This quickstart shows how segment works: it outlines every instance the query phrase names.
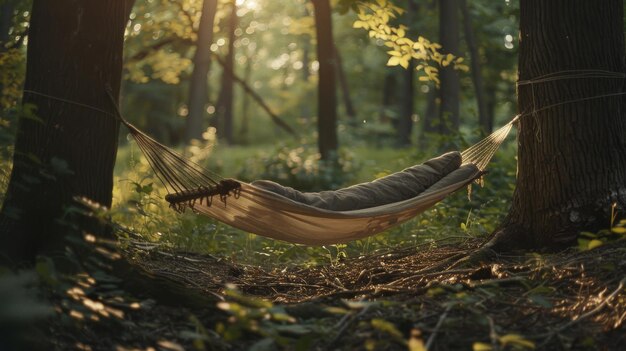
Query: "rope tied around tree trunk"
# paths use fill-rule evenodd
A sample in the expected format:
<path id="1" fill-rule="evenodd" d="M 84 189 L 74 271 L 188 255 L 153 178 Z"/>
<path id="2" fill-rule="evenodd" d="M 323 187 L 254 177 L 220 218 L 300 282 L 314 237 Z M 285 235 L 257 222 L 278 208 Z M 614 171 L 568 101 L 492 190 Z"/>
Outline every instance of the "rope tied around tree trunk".
<path id="1" fill-rule="evenodd" d="M 541 130 L 538 121 L 538 114 L 543 111 L 553 108 L 568 104 L 587 101 L 595 99 L 625 95 L 626 93 L 621 89 L 616 93 L 602 94 L 572 99 L 538 107 L 535 87 L 536 84 L 548 83 L 558 81 L 589 79 L 615 79 L 622 80 L 626 78 L 626 73 L 622 72 L 618 72 L 599 69 L 583 69 L 579 70 L 569 70 L 559 71 L 539 76 L 535 78 L 516 82 L 516 86 L 518 89 L 523 86 L 530 86 L 532 103 L 532 110 L 529 112 L 523 112 L 518 116 L 522 117 L 532 115 L 537 126 L 536 137 L 538 142 L 542 142 Z"/>

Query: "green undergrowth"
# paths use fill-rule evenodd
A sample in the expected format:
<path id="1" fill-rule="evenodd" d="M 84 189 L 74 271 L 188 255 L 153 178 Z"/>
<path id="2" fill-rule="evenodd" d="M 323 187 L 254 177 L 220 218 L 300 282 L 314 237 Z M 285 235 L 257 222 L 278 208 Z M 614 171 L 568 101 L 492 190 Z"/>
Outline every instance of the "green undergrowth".
<path id="1" fill-rule="evenodd" d="M 189 211 L 180 215 L 169 208 L 163 198 L 166 192 L 135 145 L 131 143 L 119 150 L 115 178 L 113 220 L 129 230 L 120 232 L 124 239 L 136 240 L 130 233 L 139 233 L 142 240 L 150 241 L 164 249 L 171 249 L 208 254 L 231 259 L 235 262 L 256 265 L 302 265 L 333 264 L 345 258 L 354 257 L 399 247 L 415 246 L 430 242 L 433 247 L 443 240 L 463 240 L 484 235 L 494 230 L 508 206 L 514 183 L 515 160 L 513 147 L 503 147 L 482 183 L 471 185 L 471 191 L 461 190 L 414 219 L 380 234 L 345 244 L 316 247 L 291 244 L 250 234 Z M 256 179 L 274 179 L 282 184 L 305 190 L 333 189 L 375 179 L 424 161 L 435 155 L 418 154 L 412 149 L 374 148 L 360 147 L 339 152 L 339 164 L 341 169 L 325 170 L 318 164 L 313 147 L 304 145 L 280 145 L 276 146 L 235 147 L 209 146 L 211 151 L 194 149 L 180 150 L 190 157 L 201 155 L 196 161 L 220 175 L 250 181 Z"/>

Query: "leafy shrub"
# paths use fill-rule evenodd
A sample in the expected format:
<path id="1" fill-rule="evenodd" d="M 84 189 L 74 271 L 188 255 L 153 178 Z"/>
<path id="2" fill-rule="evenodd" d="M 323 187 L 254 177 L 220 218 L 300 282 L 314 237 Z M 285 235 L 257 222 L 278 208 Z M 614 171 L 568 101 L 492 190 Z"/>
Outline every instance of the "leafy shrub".
<path id="1" fill-rule="evenodd" d="M 304 191 L 318 191 L 338 188 L 351 182 L 361 166 L 354 158 L 354 154 L 342 149 L 329 160 L 321 160 L 319 154 L 307 145 L 292 147 L 281 145 L 270 155 L 262 155 L 249 159 L 238 174 L 238 178 L 247 180 L 262 179 L 267 179 Z"/>

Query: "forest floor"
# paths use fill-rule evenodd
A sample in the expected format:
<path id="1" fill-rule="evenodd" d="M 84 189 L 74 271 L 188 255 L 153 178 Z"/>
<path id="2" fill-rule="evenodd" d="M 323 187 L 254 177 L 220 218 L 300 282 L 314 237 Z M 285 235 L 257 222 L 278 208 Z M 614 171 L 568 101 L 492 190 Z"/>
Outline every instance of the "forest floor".
<path id="1" fill-rule="evenodd" d="M 446 244 L 435 247 L 410 247 L 344 260 L 331 265 L 308 267 L 265 267 L 238 265 L 206 255 L 162 251 L 149 244 L 137 243 L 128 248 L 127 259 L 156 277 L 177 282 L 186 291 L 200 292 L 210 301 L 206 307 L 185 307 L 186 301 L 169 305 L 160 304 L 146 296 L 133 295 L 122 298 L 112 279 L 107 288 L 116 290 L 107 295 L 106 277 L 86 277 L 57 301 L 56 314 L 46 325 L 46 333 L 57 349 L 108 350 L 334 350 L 507 350 L 548 349 L 620 350 L 626 342 L 626 245 L 623 240 L 586 251 L 572 249 L 558 253 L 495 255 L 489 261 L 451 267 L 451 263 L 478 249 L 479 239 L 462 243 Z"/>

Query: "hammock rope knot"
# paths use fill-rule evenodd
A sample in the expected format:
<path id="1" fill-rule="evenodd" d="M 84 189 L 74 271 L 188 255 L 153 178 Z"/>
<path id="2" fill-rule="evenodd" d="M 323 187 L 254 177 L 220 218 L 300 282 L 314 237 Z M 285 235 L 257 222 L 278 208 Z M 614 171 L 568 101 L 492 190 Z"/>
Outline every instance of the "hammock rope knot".
<path id="1" fill-rule="evenodd" d="M 227 204 L 227 198 L 231 196 L 235 199 L 239 198 L 241 194 L 241 183 L 234 179 L 229 178 L 221 180 L 214 186 L 203 186 L 193 189 L 187 189 L 180 192 L 172 193 L 166 195 L 165 198 L 171 208 L 180 213 L 184 212 L 188 207 L 193 209 L 198 201 L 200 205 L 212 206 L 212 201 L 214 196 L 219 196 L 221 202 L 226 206 Z"/>

